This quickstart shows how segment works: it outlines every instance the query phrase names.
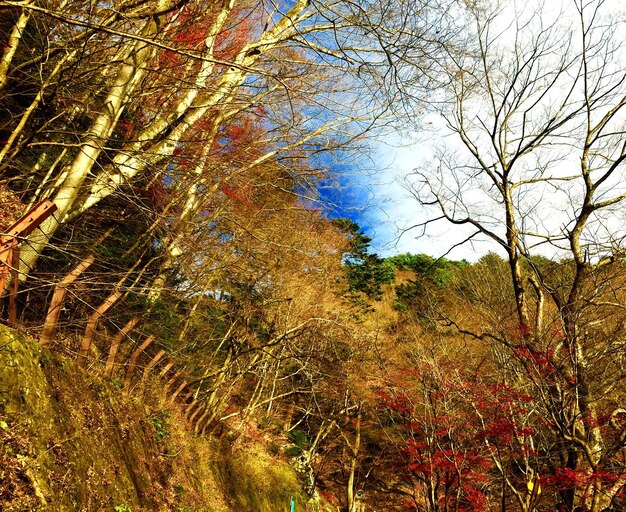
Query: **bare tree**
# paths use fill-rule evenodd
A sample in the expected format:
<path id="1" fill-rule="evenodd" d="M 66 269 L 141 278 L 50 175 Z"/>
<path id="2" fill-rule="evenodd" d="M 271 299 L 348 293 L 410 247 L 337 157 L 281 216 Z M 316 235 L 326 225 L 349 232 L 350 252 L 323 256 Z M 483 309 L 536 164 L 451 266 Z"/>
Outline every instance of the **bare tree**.
<path id="1" fill-rule="evenodd" d="M 442 221 L 473 227 L 472 237 L 492 239 L 507 254 L 518 324 L 510 326 L 508 334 L 496 331 L 503 326 L 494 326 L 492 333 L 515 359 L 543 403 L 559 447 L 556 465 L 588 476 L 560 491 L 562 510 L 605 510 L 626 483 L 626 469 L 617 462 L 617 453 L 623 453 L 626 439 L 625 431 L 607 433 L 607 422 L 622 399 L 614 391 L 624 375 L 599 369 L 612 367 L 612 358 L 623 349 L 618 330 L 602 324 L 625 310 L 618 276 L 624 250 L 623 206 L 626 195 L 623 176 L 626 147 L 623 141 L 626 99 L 626 74 L 623 67 L 624 45 L 619 34 L 624 20 L 607 1 L 569 3 L 562 12 L 551 12 L 540 5 L 515 3 L 511 5 L 470 4 L 465 13 L 474 24 L 468 31 L 466 49 L 462 54 L 450 52 L 440 73 L 445 77 L 435 110 L 459 144 L 438 152 L 435 160 L 408 177 L 410 189 L 419 202 L 435 213 L 420 228 Z M 527 360 L 548 353 L 547 364 L 553 377 L 544 380 L 531 376 Z M 609 482 L 598 476 L 603 471 L 615 472 Z M 547 264 L 546 256 L 554 258 L 554 264 Z"/>

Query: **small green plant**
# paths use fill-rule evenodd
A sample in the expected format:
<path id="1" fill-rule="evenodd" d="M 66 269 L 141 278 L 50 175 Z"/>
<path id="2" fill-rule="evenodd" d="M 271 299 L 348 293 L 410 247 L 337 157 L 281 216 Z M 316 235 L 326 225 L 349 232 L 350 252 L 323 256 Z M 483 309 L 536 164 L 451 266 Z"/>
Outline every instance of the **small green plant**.
<path id="1" fill-rule="evenodd" d="M 118 389 L 122 389 L 124 385 L 122 379 L 121 379 L 118 377 L 111 377 L 110 380 L 111 385 L 116 388 Z"/>
<path id="2" fill-rule="evenodd" d="M 39 355 L 39 364 L 42 369 L 44 369 L 49 366 L 50 366 L 51 362 L 51 360 L 48 353 L 44 351 L 41 351 Z"/>
<path id="3" fill-rule="evenodd" d="M 98 382 L 93 382 L 90 386 L 93 391 L 99 399 L 102 399 L 106 397 L 106 388 L 102 383 Z"/>
<path id="4" fill-rule="evenodd" d="M 161 414 L 163 415 L 153 416 L 150 420 L 154 428 L 155 434 L 155 439 L 158 444 L 169 434 L 169 430 L 167 422 L 169 415 L 165 413 Z"/>
<path id="5" fill-rule="evenodd" d="M 116 512 L 132 512 L 132 509 L 126 504 L 115 505 L 114 510 Z"/>
<path id="6" fill-rule="evenodd" d="M 302 450 L 300 447 L 296 446 L 290 446 L 284 449 L 284 454 L 289 457 L 293 458 L 297 457 L 302 454 Z"/>
<path id="7" fill-rule="evenodd" d="M 309 444 L 309 440 L 304 432 L 296 429 L 288 433 L 287 437 L 290 442 L 302 449 L 307 448 Z"/>

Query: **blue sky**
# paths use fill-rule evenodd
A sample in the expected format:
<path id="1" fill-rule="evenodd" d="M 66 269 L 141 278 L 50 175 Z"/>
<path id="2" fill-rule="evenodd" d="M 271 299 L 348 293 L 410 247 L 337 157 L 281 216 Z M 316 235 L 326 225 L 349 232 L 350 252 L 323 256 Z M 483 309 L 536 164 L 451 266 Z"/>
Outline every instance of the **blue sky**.
<path id="1" fill-rule="evenodd" d="M 432 149 L 426 137 L 405 139 L 399 136 L 386 139 L 393 142 L 372 144 L 370 160 L 367 164 L 368 170 L 363 170 L 351 165 L 330 165 L 336 176 L 321 183 L 319 190 L 329 217 L 347 217 L 360 225 L 368 236 L 372 238 L 372 251 L 384 256 L 402 253 L 422 253 L 437 257 L 446 254 L 450 247 L 469 236 L 467 230 L 442 222 L 431 229 L 428 236 L 420 235 L 419 229 L 402 233 L 405 228 L 420 222 L 427 216 L 415 199 L 411 197 L 403 185 L 404 179 L 415 167 L 431 157 Z M 475 261 L 488 252 L 498 248 L 489 243 L 483 242 L 465 245 L 455 249 L 447 256 L 451 259 L 464 259 Z"/>

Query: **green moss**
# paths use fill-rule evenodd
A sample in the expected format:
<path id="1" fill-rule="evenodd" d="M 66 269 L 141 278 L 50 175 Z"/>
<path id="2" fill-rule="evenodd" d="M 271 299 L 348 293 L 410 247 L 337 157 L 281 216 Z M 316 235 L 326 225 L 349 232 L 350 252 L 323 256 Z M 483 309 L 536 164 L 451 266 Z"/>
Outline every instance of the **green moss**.
<path id="1" fill-rule="evenodd" d="M 123 503 L 133 510 L 171 510 L 167 505 L 168 496 L 174 496 L 169 480 L 170 464 L 160 458 L 160 449 L 153 436 L 145 434 L 150 431 L 142 409 L 108 382 L 93 377 L 60 355 L 42 348 L 35 341 L 0 325 L 0 416 L 10 429 L 2 431 L 4 438 L 0 446 L 0 467 L 13 468 L 3 475 L 4 480 L 0 485 L 10 487 L 8 492 L 0 494 L 0 509 L 8 511 L 28 510 L 83 511 L 112 511 Z"/>
<path id="2" fill-rule="evenodd" d="M 43 348 L 35 341 L 0 325 L 0 469 L 0 509 L 7 512 L 28 511 L 104 511 L 109 512 L 149 510 L 188 512 L 273 512 L 286 509 L 290 496 L 297 497 L 299 512 L 306 501 L 295 471 L 290 464 L 266 453 L 262 445 L 254 445 L 220 456 L 216 441 L 194 437 L 184 430 L 184 421 L 162 405 L 157 395 L 127 396 L 108 379 L 95 378 L 77 366 L 74 361 Z"/>
<path id="3" fill-rule="evenodd" d="M 272 512 L 279 510 L 288 510 L 289 499 L 293 496 L 298 504 L 296 508 L 296 512 L 304 512 L 304 506 L 308 499 L 301 486 L 296 472 L 290 463 L 273 457 L 258 446 L 248 446 L 233 452 L 230 456 L 223 458 L 219 467 L 222 480 L 233 501 L 233 510 L 239 511 Z"/>

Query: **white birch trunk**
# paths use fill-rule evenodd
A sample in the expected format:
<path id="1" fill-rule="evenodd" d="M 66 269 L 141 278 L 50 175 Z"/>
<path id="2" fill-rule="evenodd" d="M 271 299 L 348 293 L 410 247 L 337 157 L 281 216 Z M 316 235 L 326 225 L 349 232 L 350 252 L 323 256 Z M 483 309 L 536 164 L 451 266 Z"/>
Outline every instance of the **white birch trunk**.
<path id="1" fill-rule="evenodd" d="M 84 182 L 109 139 L 126 103 L 136 86 L 144 76 L 145 70 L 142 66 L 150 57 L 152 49 L 145 43 L 132 41 L 128 43 L 128 54 L 116 77 L 115 81 L 109 91 L 102 110 L 95 119 L 88 133 L 85 137 L 74 160 L 63 172 L 64 180 L 59 187 L 54 199 L 58 211 L 46 220 L 29 238 L 29 243 L 22 252 L 21 261 L 22 276 L 26 276 L 31 270 L 45 246 L 79 196 Z M 156 23 L 152 20 L 145 25 L 144 36 L 156 31 Z"/>
<path id="2" fill-rule="evenodd" d="M 25 9 L 23 9 L 10 34 L 7 42 L 6 49 L 0 61 L 0 92 L 5 87 L 8 81 L 8 71 L 16 52 L 22 37 L 22 35 L 28 23 L 30 16 L 30 12 Z"/>
<path id="3" fill-rule="evenodd" d="M 273 49 L 280 43 L 297 34 L 297 22 L 308 5 L 308 0 L 298 0 L 286 15 L 255 42 L 247 45 L 239 52 L 232 65 L 222 76 L 215 85 L 210 95 L 199 95 L 201 87 L 209 76 L 212 66 L 203 66 L 194 86 L 177 105 L 174 113 L 155 122 L 137 137 L 137 141 L 126 147 L 115 156 L 112 168 L 106 168 L 97 177 L 86 199 L 77 211 L 82 213 L 113 193 L 119 186 L 170 156 L 189 129 L 216 106 L 222 111 L 227 110 L 235 97 L 234 93 L 245 81 L 262 53 Z M 166 138 L 150 143 L 168 128 L 173 128 Z"/>

